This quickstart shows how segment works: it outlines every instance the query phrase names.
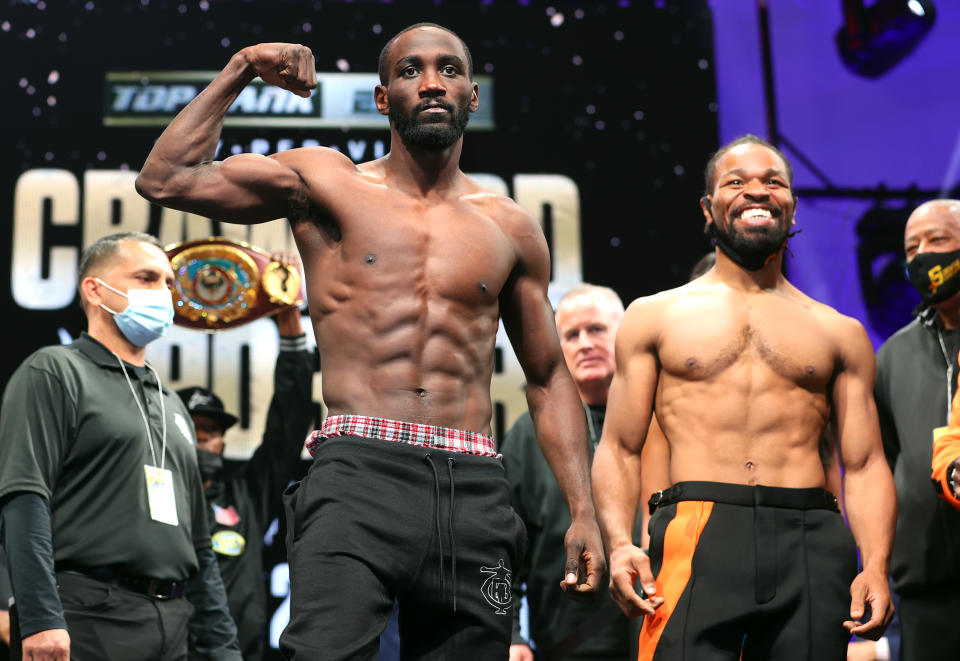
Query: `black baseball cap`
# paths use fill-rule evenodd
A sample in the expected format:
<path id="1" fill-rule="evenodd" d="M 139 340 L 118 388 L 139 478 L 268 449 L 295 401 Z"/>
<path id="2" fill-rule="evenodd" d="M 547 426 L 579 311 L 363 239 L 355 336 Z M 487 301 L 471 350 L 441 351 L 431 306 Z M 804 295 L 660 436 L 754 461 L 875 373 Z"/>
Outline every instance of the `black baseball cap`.
<path id="1" fill-rule="evenodd" d="M 218 421 L 224 432 L 238 421 L 237 417 L 226 412 L 221 399 L 212 392 L 200 387 L 189 387 L 176 391 L 186 406 L 191 415 L 203 415 Z"/>

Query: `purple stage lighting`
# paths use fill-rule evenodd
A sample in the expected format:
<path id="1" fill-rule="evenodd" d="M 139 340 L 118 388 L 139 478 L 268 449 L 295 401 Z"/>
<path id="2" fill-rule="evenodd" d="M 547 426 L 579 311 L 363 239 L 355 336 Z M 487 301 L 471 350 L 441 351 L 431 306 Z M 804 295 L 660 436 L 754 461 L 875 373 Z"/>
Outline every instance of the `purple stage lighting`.
<path id="1" fill-rule="evenodd" d="M 913 51 L 933 25 L 936 12 L 931 0 L 880 0 L 869 7 L 864 7 L 863 0 L 843 0 L 845 23 L 837 32 L 836 40 L 843 63 L 853 72 L 868 78 L 880 77 Z"/>

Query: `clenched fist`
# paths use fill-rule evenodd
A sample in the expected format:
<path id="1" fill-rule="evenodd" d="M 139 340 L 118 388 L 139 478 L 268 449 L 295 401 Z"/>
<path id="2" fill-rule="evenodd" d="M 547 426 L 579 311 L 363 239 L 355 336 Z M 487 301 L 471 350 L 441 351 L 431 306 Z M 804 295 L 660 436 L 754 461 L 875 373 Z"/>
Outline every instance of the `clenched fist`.
<path id="1" fill-rule="evenodd" d="M 310 96 L 310 90 L 316 89 L 317 83 L 314 56 L 309 48 L 299 44 L 275 43 L 262 43 L 243 49 L 240 53 L 252 71 L 267 83 L 285 89 L 305 98 Z"/>
<path id="2" fill-rule="evenodd" d="M 68 632 L 64 629 L 51 629 L 38 632 L 22 639 L 22 659 L 30 661 L 70 661 L 70 638 Z"/>

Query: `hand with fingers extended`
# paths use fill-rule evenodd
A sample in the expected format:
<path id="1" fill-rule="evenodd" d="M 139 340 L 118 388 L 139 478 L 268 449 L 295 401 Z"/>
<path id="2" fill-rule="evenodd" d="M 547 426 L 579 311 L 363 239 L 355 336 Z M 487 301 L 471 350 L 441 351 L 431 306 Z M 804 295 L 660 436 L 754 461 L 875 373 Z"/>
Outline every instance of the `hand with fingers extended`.
<path id="1" fill-rule="evenodd" d="M 865 569 L 853 580 L 850 590 L 851 594 L 850 620 L 844 622 L 843 626 L 852 634 L 871 640 L 877 640 L 882 636 L 894 613 L 894 608 L 887 577 L 879 572 Z M 861 621 L 865 614 L 868 607 L 870 612 L 870 618 L 865 622 Z"/>
<path id="2" fill-rule="evenodd" d="M 653 615 L 663 602 L 663 597 L 656 595 L 656 587 L 654 577 L 651 570 L 649 558 L 645 551 L 633 545 L 626 544 L 610 552 L 610 587 L 611 597 L 628 617 L 637 617 L 643 615 Z M 643 593 L 638 593 L 635 587 L 638 580 Z"/>
<path id="3" fill-rule="evenodd" d="M 286 89 L 302 97 L 310 97 L 310 91 L 317 87 L 315 60 L 311 50 L 304 45 L 284 43 L 263 43 L 245 48 L 241 52 L 249 66 L 264 82 Z"/>
<path id="4" fill-rule="evenodd" d="M 576 601 L 587 602 L 595 600 L 606 569 L 601 536 L 595 517 L 591 515 L 574 518 L 564 538 L 566 557 L 564 576 L 560 586 L 567 596 Z"/>

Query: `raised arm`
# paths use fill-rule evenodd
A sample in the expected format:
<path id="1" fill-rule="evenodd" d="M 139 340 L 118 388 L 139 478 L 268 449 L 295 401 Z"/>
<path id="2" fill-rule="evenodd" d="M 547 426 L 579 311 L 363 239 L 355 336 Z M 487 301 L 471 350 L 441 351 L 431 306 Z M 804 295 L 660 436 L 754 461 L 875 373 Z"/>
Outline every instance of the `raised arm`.
<path id="1" fill-rule="evenodd" d="M 883 450 L 876 407 L 873 397 L 875 361 L 870 342 L 861 324 L 843 317 L 838 338 L 843 351 L 842 362 L 834 381 L 832 397 L 838 444 L 844 471 L 845 509 L 851 529 L 860 551 L 863 569 L 851 585 L 851 619 L 843 624 L 851 633 L 875 640 L 880 637 L 894 613 L 889 586 L 889 563 L 897 510 L 895 487 Z M 861 623 L 867 605 L 870 609 L 870 620 Z"/>
<path id="2" fill-rule="evenodd" d="M 274 391 L 268 409 L 262 442 L 244 468 L 243 474 L 263 525 L 268 527 L 278 514 L 282 502 L 280 496 L 287 484 L 295 476 L 299 458 L 316 413 L 312 397 L 312 386 L 316 359 L 313 352 L 308 350 L 306 337 L 303 333 L 300 310 L 294 305 L 280 311 L 276 317 L 280 334 L 279 351 L 274 373 Z"/>
<path id="3" fill-rule="evenodd" d="M 213 161 L 225 116 L 242 89 L 258 76 L 266 82 L 307 97 L 316 85 L 314 58 L 309 48 L 295 44 L 267 43 L 245 48 L 234 55 L 215 80 L 178 114 L 161 135 L 151 151 L 136 181 L 137 190 L 144 197 L 161 205 L 231 222 L 252 223 L 270 220 L 287 215 L 291 201 L 303 196 L 304 186 L 295 166 L 299 156 L 285 152 L 270 157 L 254 154 L 233 155 L 222 162 Z"/>
<path id="4" fill-rule="evenodd" d="M 663 599 L 655 595 L 655 585 L 647 555 L 633 543 L 632 535 L 641 493 L 641 455 L 652 414 L 658 374 L 654 335 L 648 321 L 658 317 L 649 310 L 656 305 L 648 300 L 639 300 L 630 305 L 618 330 L 615 349 L 616 371 L 610 388 L 602 437 L 595 453 L 592 470 L 593 487 L 598 519 L 609 556 L 611 597 L 628 616 L 634 617 L 644 613 L 652 615 Z M 647 599 L 637 593 L 634 584 L 638 576 Z"/>
<path id="5" fill-rule="evenodd" d="M 513 235 L 519 261 L 500 297 L 500 308 L 504 325 L 526 376 L 528 405 L 542 451 L 555 476 L 569 508 L 572 522 L 565 537 L 566 556 L 565 573 L 560 587 L 572 598 L 594 598 L 605 570 L 605 562 L 590 489 L 588 447 L 586 421 L 578 392 L 563 359 L 553 314 L 547 295 L 550 269 L 548 248 L 538 223 L 528 214 L 517 209 L 514 213 L 523 215 L 514 225 Z"/>

